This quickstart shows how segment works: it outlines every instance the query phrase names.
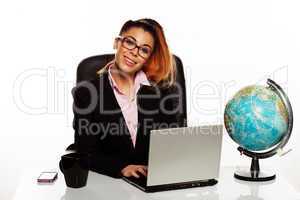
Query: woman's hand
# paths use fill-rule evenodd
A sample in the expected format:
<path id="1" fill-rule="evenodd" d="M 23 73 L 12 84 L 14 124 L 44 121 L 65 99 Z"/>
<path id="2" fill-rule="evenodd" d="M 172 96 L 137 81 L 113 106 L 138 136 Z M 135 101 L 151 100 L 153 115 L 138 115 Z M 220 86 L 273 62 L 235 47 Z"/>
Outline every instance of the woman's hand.
<path id="1" fill-rule="evenodd" d="M 129 165 L 127 166 L 121 170 L 121 174 L 126 177 L 130 177 L 133 176 L 137 178 L 141 177 L 140 176 L 139 174 L 141 174 L 145 176 L 147 176 L 147 166 L 143 165 Z"/>

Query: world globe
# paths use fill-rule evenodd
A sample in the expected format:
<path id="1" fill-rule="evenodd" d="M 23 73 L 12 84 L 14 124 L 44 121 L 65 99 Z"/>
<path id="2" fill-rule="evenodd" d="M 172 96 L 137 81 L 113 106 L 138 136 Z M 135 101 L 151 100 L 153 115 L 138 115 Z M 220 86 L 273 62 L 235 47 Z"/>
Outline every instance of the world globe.
<path id="1" fill-rule="evenodd" d="M 267 86 L 255 85 L 245 87 L 240 90 L 230 99 L 226 105 L 224 115 L 224 121 L 225 127 L 231 139 L 239 145 L 238 149 L 242 155 L 244 154 L 252 158 L 252 162 L 250 172 L 240 172 L 235 174 L 235 177 L 243 180 L 254 181 L 261 181 L 274 179 L 276 175 L 267 175 L 261 172 L 259 168 L 259 159 L 270 157 L 281 151 L 289 139 L 292 130 L 293 120 L 293 115 L 291 106 L 288 97 L 280 86 L 270 79 L 268 79 Z"/>
<path id="2" fill-rule="evenodd" d="M 265 150 L 277 144 L 287 132 L 288 115 L 284 105 L 278 94 L 269 88 L 262 86 L 249 86 L 242 89 L 230 100 L 225 109 L 225 122 L 226 128 L 231 138 L 240 145 L 246 149 L 256 151 Z"/>

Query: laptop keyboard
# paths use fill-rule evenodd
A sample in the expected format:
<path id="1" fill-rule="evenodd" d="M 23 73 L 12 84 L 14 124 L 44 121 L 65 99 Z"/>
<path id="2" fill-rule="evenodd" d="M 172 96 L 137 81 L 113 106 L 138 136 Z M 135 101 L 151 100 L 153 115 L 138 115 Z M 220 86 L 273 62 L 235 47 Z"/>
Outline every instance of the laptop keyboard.
<path id="1" fill-rule="evenodd" d="M 147 177 L 141 175 L 140 178 L 132 177 L 134 176 L 130 177 L 125 177 L 126 179 L 134 183 L 143 187 L 146 187 L 147 181 Z"/>

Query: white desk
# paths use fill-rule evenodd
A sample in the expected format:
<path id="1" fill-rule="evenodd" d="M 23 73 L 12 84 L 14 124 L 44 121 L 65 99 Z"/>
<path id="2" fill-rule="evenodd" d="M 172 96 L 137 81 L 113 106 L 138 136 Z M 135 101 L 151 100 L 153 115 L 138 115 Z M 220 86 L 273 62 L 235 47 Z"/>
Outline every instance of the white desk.
<path id="1" fill-rule="evenodd" d="M 272 200 L 277 199 L 300 200 L 300 194 L 296 192 L 290 184 L 278 173 L 275 181 L 267 182 L 263 183 L 245 182 L 234 179 L 233 177 L 234 167 L 223 167 L 220 172 L 221 174 L 217 185 L 209 187 L 197 188 L 151 193 L 145 193 L 123 181 L 119 179 L 115 179 L 92 172 L 89 172 L 88 182 L 86 187 L 78 189 L 67 188 L 65 184 L 63 174 L 60 172 L 58 178 L 54 184 L 38 185 L 35 178 L 42 172 L 38 169 L 25 170 L 15 194 L 15 200 L 22 200 L 26 199 L 35 200 L 80 200 L 84 199 L 95 200 L 128 200 L 139 200 L 146 199 L 159 200 L 163 199 L 168 200 L 182 200 L 186 199 L 193 200 L 199 200 L 203 199 L 208 200 Z"/>

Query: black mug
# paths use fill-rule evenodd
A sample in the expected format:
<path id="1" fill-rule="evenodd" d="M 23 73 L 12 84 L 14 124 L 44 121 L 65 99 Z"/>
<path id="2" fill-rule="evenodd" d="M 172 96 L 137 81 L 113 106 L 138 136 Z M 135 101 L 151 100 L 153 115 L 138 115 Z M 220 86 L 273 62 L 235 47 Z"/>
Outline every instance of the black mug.
<path id="1" fill-rule="evenodd" d="M 60 169 L 64 175 L 66 184 L 69 187 L 74 188 L 78 188 L 86 186 L 87 178 L 88 178 L 89 164 L 89 159 L 88 154 L 76 153 L 70 153 L 62 156 L 60 161 L 59 164 Z"/>

